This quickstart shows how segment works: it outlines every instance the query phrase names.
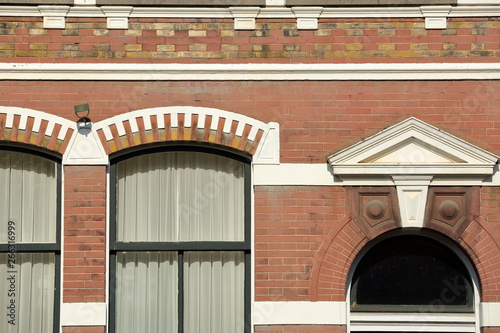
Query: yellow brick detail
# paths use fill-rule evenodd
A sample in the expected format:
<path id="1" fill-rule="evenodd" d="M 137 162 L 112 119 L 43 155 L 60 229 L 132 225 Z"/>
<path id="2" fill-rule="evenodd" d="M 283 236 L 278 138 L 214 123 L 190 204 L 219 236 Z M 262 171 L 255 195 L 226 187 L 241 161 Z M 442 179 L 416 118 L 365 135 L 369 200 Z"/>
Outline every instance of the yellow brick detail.
<path id="1" fill-rule="evenodd" d="M 3 50 L 14 50 L 15 47 L 13 43 L 0 43 L 0 49 Z"/>
<path id="2" fill-rule="evenodd" d="M 418 43 L 414 44 L 411 44 L 410 46 L 411 50 L 427 50 L 428 48 L 428 44 L 426 43 Z"/>
<path id="3" fill-rule="evenodd" d="M 173 30 L 157 30 L 156 33 L 157 36 L 171 37 L 175 35 L 175 31 Z"/>
<path id="4" fill-rule="evenodd" d="M 125 32 L 125 36 L 133 36 L 135 37 L 142 36 L 142 30 L 138 30 L 132 29 L 134 30 L 126 30 Z"/>
<path id="5" fill-rule="evenodd" d="M 138 132 L 134 133 L 132 133 L 132 137 L 133 139 L 134 145 L 139 145 L 141 144 L 140 133 Z"/>
<path id="6" fill-rule="evenodd" d="M 110 140 L 109 142 L 108 140 L 108 145 L 111 153 L 115 152 L 117 151 L 117 147 L 115 142 L 113 141 L 115 140 Z"/>
<path id="7" fill-rule="evenodd" d="M 175 45 L 171 44 L 167 44 L 169 45 L 157 45 L 157 51 L 170 52 L 174 52 L 175 50 Z"/>
<path id="8" fill-rule="evenodd" d="M 43 36 L 48 34 L 47 30 L 43 29 L 29 29 L 29 34 L 32 36 Z"/>
<path id="9" fill-rule="evenodd" d="M 122 136 L 118 139 L 120 139 L 120 142 L 122 146 L 122 148 L 126 148 L 130 147 L 130 145 L 126 136 Z"/>
<path id="10" fill-rule="evenodd" d="M 124 50 L 127 51 L 142 51 L 142 44 L 125 44 L 124 46 Z"/>
<path id="11" fill-rule="evenodd" d="M 46 43 L 33 43 L 29 45 L 29 49 L 32 50 L 47 50 L 48 48 L 48 44 Z"/>
<path id="12" fill-rule="evenodd" d="M 206 35 L 206 30 L 189 30 L 188 33 L 189 36 L 192 37 L 205 37 Z"/>
<path id="13" fill-rule="evenodd" d="M 189 50 L 192 52 L 203 52 L 207 50 L 207 45 L 205 44 L 190 44 L 189 46 Z"/>
<path id="14" fill-rule="evenodd" d="M 178 140 L 178 129 L 176 128 L 172 128 L 171 131 L 171 140 L 175 141 Z"/>
<path id="15" fill-rule="evenodd" d="M 346 44 L 346 50 L 349 51 L 358 51 L 363 50 L 363 44 Z"/>
<path id="16" fill-rule="evenodd" d="M 388 44 L 380 43 L 382 44 L 378 44 L 378 50 L 395 50 L 396 46 L 395 44 Z"/>

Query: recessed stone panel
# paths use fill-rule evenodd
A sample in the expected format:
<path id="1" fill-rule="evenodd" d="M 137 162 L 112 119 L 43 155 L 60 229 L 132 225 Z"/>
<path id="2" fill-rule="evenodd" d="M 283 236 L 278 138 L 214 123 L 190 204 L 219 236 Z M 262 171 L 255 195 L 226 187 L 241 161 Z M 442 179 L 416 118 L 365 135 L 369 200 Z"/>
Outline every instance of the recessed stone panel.
<path id="1" fill-rule="evenodd" d="M 370 239 L 375 237 L 385 231 L 401 226 L 400 217 L 397 201 L 396 189 L 392 187 L 350 187 L 347 189 L 350 202 L 351 212 L 353 220 Z"/>
<path id="2" fill-rule="evenodd" d="M 430 187 L 426 206 L 426 216 L 424 226 L 428 228 L 433 229 L 446 234 L 454 239 L 458 238 L 467 226 L 472 220 L 474 215 L 478 215 L 479 200 L 478 187 Z"/>

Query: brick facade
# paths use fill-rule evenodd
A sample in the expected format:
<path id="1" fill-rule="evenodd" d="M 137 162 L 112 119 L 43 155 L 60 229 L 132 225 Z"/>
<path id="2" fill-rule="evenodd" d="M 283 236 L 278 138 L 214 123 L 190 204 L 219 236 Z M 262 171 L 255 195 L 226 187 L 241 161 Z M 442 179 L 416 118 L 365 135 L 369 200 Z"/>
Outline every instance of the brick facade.
<path id="1" fill-rule="evenodd" d="M 279 161 L 264 166 L 279 169 L 288 164 L 306 168 L 322 164 L 329 179 L 304 184 L 301 177 L 313 179 L 315 175 L 281 175 L 289 182 L 281 185 L 278 180 L 258 183 L 252 188 L 252 302 L 341 303 L 344 309 L 354 262 L 372 240 L 403 228 L 396 185 L 345 185 L 326 164 L 327 157 L 368 138 L 410 117 L 414 117 L 479 148 L 500 156 L 500 81 L 489 77 L 489 73 L 478 79 L 444 80 L 437 69 L 433 80 L 361 80 L 356 78 L 344 80 L 166 80 L 148 76 L 141 81 L 98 78 L 94 80 L 8 79 L 0 80 L 0 145 L 20 145 L 64 158 L 78 132 L 73 106 L 89 102 L 96 139 L 95 144 L 102 146 L 105 157 L 98 163 L 73 162 L 63 165 L 62 210 L 62 304 L 96 303 L 108 308 L 113 272 L 107 273 L 110 251 L 107 247 L 111 207 L 108 195 L 110 189 L 108 157 L 149 147 L 180 143 L 227 150 L 251 158 L 266 143 L 269 123 L 279 123 Z M 447 17 L 447 29 L 427 29 L 424 17 L 408 18 L 318 18 L 318 29 L 298 29 L 296 18 L 257 18 L 255 29 L 236 30 L 231 18 L 128 18 L 128 29 L 108 29 L 105 17 L 65 17 L 65 29 L 45 29 L 42 17 L 0 17 L 0 62 L 5 63 L 23 63 L 184 64 L 188 66 L 202 64 L 342 64 L 365 63 L 413 64 L 417 63 L 500 64 L 500 20 L 498 16 L 472 17 Z M 458 188 L 468 206 L 459 208 L 466 218 L 443 227 L 434 217 L 438 210 L 427 211 L 425 229 L 433 230 L 465 254 L 478 277 L 480 302 L 500 304 L 500 182 L 497 173 L 470 185 L 458 177 L 438 188 Z M 344 321 L 336 324 L 254 323 L 253 332 L 348 332 Z M 62 333 L 107 333 L 106 312 L 101 312 L 102 319 L 88 325 L 61 318 Z M 199 128 L 202 115 L 178 111 L 174 127 L 171 113 L 146 114 L 150 108 L 196 107 L 221 111 L 216 127 L 210 126 L 215 115 L 203 114 L 204 127 Z M 364 194 L 392 207 L 390 218 L 380 222 L 362 215 L 369 201 L 363 201 Z M 480 328 L 483 333 L 499 333 L 500 323 Z M 260 171 L 255 164 L 252 177 Z"/>

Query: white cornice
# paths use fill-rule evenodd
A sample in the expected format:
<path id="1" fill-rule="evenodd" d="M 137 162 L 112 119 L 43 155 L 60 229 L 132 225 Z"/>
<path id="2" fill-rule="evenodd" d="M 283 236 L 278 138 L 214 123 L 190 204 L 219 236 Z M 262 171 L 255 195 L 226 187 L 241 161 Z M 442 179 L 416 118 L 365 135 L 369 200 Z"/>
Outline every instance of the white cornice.
<path id="1" fill-rule="evenodd" d="M 486 13 L 490 14 L 488 16 L 500 16 L 500 6 L 464 6 L 462 7 L 454 7 L 450 13 L 448 17 L 481 17 L 486 16 L 485 14 Z"/>
<path id="2" fill-rule="evenodd" d="M 230 10 L 227 8 L 191 8 L 173 7 L 171 8 L 167 7 L 163 8 L 151 7 L 135 7 L 131 13 L 130 17 L 153 17 L 176 18 L 231 18 L 233 17 Z"/>
<path id="3" fill-rule="evenodd" d="M 41 15 L 39 8 L 36 6 L 0 6 L 0 15 L 3 16 L 25 17 L 40 17 Z"/>
<path id="4" fill-rule="evenodd" d="M 403 64 L 399 63 L 351 64 L 146 64 L 126 63 L 122 64 L 112 63 L 63 63 L 59 64 L 47 63 L 0 63 L 0 79 L 5 80 L 116 80 L 137 80 L 142 81 L 161 80 L 165 81 L 176 80 L 216 81 L 229 80 L 239 81 L 246 80 L 396 80 L 500 80 L 500 63 L 425 63 L 417 64 L 413 63 Z"/>
<path id="5" fill-rule="evenodd" d="M 362 7 L 359 8 L 355 7 L 349 8 L 324 8 L 320 18 L 375 18 L 379 17 L 381 18 L 394 17 L 407 18 L 418 17 L 422 17 L 420 7 Z"/>
<path id="6" fill-rule="evenodd" d="M 295 16 L 291 9 L 292 8 L 286 8 L 274 7 L 276 8 L 270 7 L 272 8 L 262 8 L 257 17 L 260 18 L 295 18 Z"/>
<path id="7" fill-rule="evenodd" d="M 325 7 L 319 17 L 320 18 L 419 18 L 423 17 L 420 7 L 345 7 L 333 8 Z M 228 8 L 214 8 L 168 7 L 133 7 L 130 17 L 185 18 L 233 18 L 233 16 Z M 493 0 L 473 1 L 463 0 L 459 2 L 459 6 L 452 7 L 449 17 L 465 17 L 469 16 L 480 17 L 493 17 L 499 15 L 500 7 L 500 0 Z M 43 16 L 38 6 L 0 6 L 0 16 L 23 17 Z M 295 16 L 291 8 L 270 7 L 261 9 L 256 18 L 294 18 Z M 85 8 L 82 6 L 71 6 L 66 16 L 69 17 L 103 17 L 102 8 L 89 6 Z"/>
<path id="8" fill-rule="evenodd" d="M 500 0 L 458 0 L 457 3 L 459 5 L 500 5 Z"/>

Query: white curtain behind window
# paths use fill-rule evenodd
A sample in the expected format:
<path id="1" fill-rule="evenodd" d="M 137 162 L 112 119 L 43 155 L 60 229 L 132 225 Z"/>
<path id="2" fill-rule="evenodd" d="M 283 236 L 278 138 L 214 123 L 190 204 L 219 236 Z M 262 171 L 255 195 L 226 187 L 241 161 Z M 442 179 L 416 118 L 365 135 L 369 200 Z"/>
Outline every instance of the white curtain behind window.
<path id="1" fill-rule="evenodd" d="M 196 152 L 168 152 L 159 154 L 153 154 L 130 159 L 118 164 L 118 203 L 117 240 L 125 241 L 244 241 L 244 192 L 243 163 L 224 157 Z"/>
<path id="2" fill-rule="evenodd" d="M 117 168 L 117 240 L 126 242 L 229 241 L 244 241 L 244 163 L 220 156 L 197 152 L 165 152 L 137 157 L 118 163 Z M 183 311 L 184 333 L 238 333 L 244 331 L 244 253 L 236 251 L 214 252 L 195 252 L 185 251 L 184 256 L 183 273 L 184 309 L 177 309 L 177 283 L 177 262 L 170 251 L 169 259 L 158 259 L 167 252 L 117 252 L 116 303 L 117 332 L 135 332 L 162 333 L 177 332 L 177 321 L 178 311 Z M 165 283 L 164 287 L 159 288 L 158 283 Z"/>
<path id="3" fill-rule="evenodd" d="M 53 333 L 53 318 L 55 278 L 55 255 L 52 253 L 17 253 L 15 257 L 16 263 L 13 268 L 8 265 L 8 254 L 2 253 L 0 256 L 0 303 L 2 306 L 2 314 L 0 317 L 0 332 L 11 333 Z M 10 310 L 6 308 L 11 304 L 12 299 L 15 307 L 15 326 L 7 322 L 12 319 L 6 315 Z M 12 286 L 10 282 L 14 282 Z"/>
<path id="4" fill-rule="evenodd" d="M 244 252 L 187 252 L 184 259 L 184 288 L 185 292 L 184 309 L 184 333 L 220 333 L 224 332 L 239 333 L 244 332 Z"/>
<path id="5" fill-rule="evenodd" d="M 51 242 L 56 242 L 56 214 L 57 210 L 56 201 L 56 166 L 54 162 L 29 154 L 6 151 L 0 151 L 0 227 L 0 243 L 7 243 L 7 221 L 15 221 L 16 243 Z"/>
<path id="6" fill-rule="evenodd" d="M 117 257 L 116 280 L 116 333 L 135 333 L 139 332 L 150 333 L 177 333 L 178 314 L 177 310 L 178 304 L 178 273 L 177 252 L 118 252 Z"/>

